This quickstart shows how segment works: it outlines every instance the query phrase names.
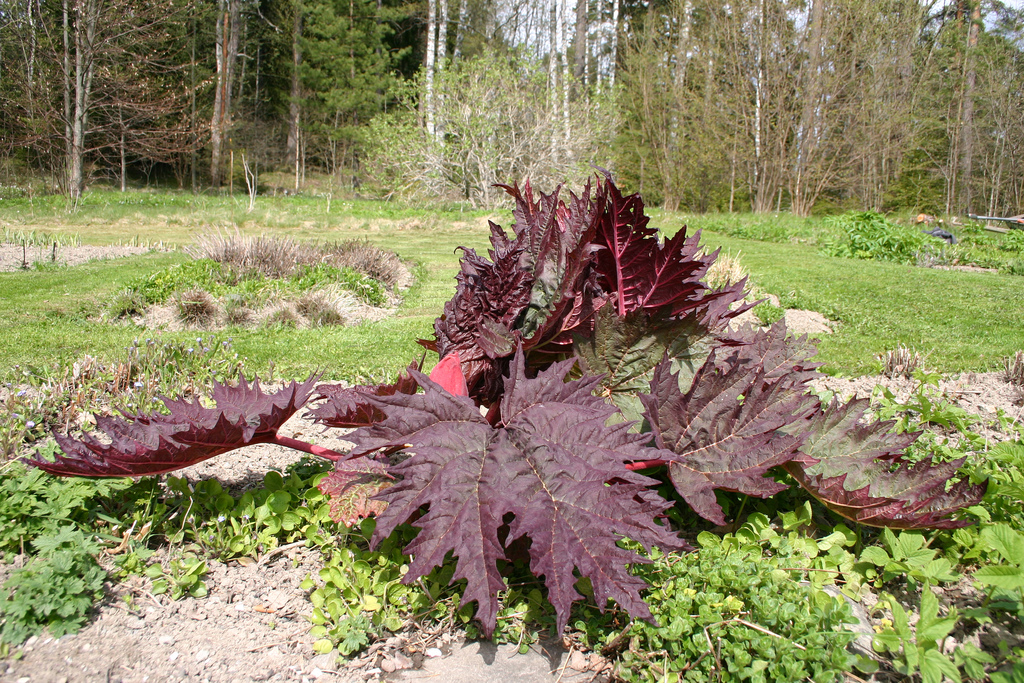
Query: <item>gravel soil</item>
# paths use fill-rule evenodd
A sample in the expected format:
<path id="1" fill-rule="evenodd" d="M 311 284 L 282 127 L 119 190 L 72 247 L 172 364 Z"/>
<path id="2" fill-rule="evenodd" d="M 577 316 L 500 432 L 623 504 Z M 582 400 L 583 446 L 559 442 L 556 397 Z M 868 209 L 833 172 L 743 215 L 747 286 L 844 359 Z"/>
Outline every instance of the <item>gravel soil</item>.
<path id="1" fill-rule="evenodd" d="M 35 263 L 48 264 L 54 262 L 61 265 L 72 266 L 95 260 L 118 258 L 146 253 L 152 250 L 148 247 L 116 246 L 94 246 L 86 245 L 71 247 L 34 247 L 27 247 L 24 251 L 21 246 L 0 243 L 0 272 L 9 272 L 23 269 L 25 260 L 31 269 Z"/>

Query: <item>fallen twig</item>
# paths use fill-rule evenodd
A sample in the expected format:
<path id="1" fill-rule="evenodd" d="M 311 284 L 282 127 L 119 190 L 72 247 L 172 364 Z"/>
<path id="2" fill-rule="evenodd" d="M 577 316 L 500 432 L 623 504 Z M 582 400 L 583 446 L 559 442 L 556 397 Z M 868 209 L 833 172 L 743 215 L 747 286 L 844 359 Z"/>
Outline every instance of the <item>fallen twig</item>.
<path id="1" fill-rule="evenodd" d="M 259 567 L 265 564 L 274 557 L 286 551 L 306 544 L 307 540 L 301 540 L 279 547 L 267 553 L 257 562 L 256 566 Z"/>

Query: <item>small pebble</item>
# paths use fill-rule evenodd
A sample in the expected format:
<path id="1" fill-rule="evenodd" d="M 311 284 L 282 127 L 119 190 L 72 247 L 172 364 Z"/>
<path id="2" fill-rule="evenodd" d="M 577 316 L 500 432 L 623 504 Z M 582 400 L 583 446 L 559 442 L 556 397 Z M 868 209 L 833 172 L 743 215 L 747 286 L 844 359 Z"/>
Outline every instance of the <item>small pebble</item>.
<path id="1" fill-rule="evenodd" d="M 175 651 L 169 655 L 169 660 L 171 661 L 175 661 L 179 656 L 179 652 Z"/>
<path id="2" fill-rule="evenodd" d="M 175 641 L 174 636 L 170 635 L 161 635 L 158 639 L 159 644 L 164 645 L 173 645 Z"/>
<path id="3" fill-rule="evenodd" d="M 204 650 L 199 650 L 196 654 L 195 658 L 197 663 L 201 663 L 207 659 L 210 654 L 208 650 L 202 649 Z"/>
<path id="4" fill-rule="evenodd" d="M 310 674 L 313 678 L 317 678 L 317 679 L 323 676 L 323 672 L 320 668 L 314 667 L 310 673 Z"/>
<path id="5" fill-rule="evenodd" d="M 425 651 L 426 656 L 432 658 L 436 658 L 441 657 L 443 653 L 442 653 L 440 649 L 431 647 L 433 648 L 427 648 Z"/>
<path id="6" fill-rule="evenodd" d="M 126 621 L 125 626 L 130 629 L 135 630 L 141 629 L 145 627 L 145 623 L 143 620 L 136 617 L 132 617 Z"/>

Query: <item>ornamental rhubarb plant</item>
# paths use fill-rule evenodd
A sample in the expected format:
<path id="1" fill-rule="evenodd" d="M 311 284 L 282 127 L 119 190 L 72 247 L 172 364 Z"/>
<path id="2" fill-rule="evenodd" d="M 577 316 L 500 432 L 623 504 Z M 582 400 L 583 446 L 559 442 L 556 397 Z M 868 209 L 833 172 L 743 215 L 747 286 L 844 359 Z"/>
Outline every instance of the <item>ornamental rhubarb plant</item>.
<path id="1" fill-rule="evenodd" d="M 336 460 L 335 470 L 320 483 L 336 520 L 348 524 L 376 515 L 374 546 L 406 522 L 419 530 L 405 550 L 413 559 L 403 580 L 412 583 L 446 561 L 456 563 L 452 581 L 466 579 L 463 603 L 475 602 L 484 634 L 494 631 L 506 560 L 524 558 L 546 586 L 561 631 L 566 625 L 580 578 L 588 579 L 599 609 L 611 599 L 635 618 L 652 618 L 641 594 L 646 585 L 629 571 L 629 564 L 649 561 L 621 541 L 670 550 L 690 549 L 664 515 L 672 503 L 656 493 L 663 473 L 693 513 L 719 526 L 727 521 L 714 491 L 723 490 L 765 498 L 798 484 L 836 514 L 864 525 L 899 528 L 953 528 L 967 525 L 956 512 L 981 500 L 987 485 L 954 480 L 961 462 L 911 464 L 902 454 L 918 435 L 894 433 L 891 421 L 865 421 L 866 401 L 821 403 L 808 389 L 817 372 L 814 343 L 788 333 L 782 321 L 765 330 L 729 326 L 747 307 L 743 280 L 712 291 L 702 281 L 718 253 L 702 250 L 699 233 L 664 239 L 650 226 L 640 195 L 623 196 L 608 176 L 575 193 L 535 194 L 530 186 L 504 188 L 515 202 L 511 232 L 491 223 L 491 247 L 486 257 L 464 247 L 454 296 L 434 324 L 434 338 L 419 342 L 439 358 L 428 376 L 416 362 L 392 384 L 369 386 L 316 385 L 316 376 L 267 394 L 256 382 L 214 388 L 215 409 L 194 402 L 164 399 L 169 414 L 100 418 L 94 434 L 55 436 L 64 454 L 52 462 L 38 454 L 29 462 L 57 475 L 138 476 L 168 472 L 253 443 L 278 443 Z M 276 434 L 285 420 L 301 408 L 326 427 L 351 428 L 352 453 L 340 454 Z"/>

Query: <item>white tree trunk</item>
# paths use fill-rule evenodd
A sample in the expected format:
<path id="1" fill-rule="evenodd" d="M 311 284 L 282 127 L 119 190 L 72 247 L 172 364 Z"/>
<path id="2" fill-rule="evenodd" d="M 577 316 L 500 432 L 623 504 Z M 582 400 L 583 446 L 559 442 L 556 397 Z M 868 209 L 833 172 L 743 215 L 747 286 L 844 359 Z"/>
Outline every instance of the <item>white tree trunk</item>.
<path id="1" fill-rule="evenodd" d="M 434 81 L 436 50 L 436 21 L 435 0 L 427 0 L 428 9 L 427 28 L 427 41 L 425 63 L 425 79 L 424 110 L 427 132 L 432 138 L 436 136 L 434 90 Z"/>

